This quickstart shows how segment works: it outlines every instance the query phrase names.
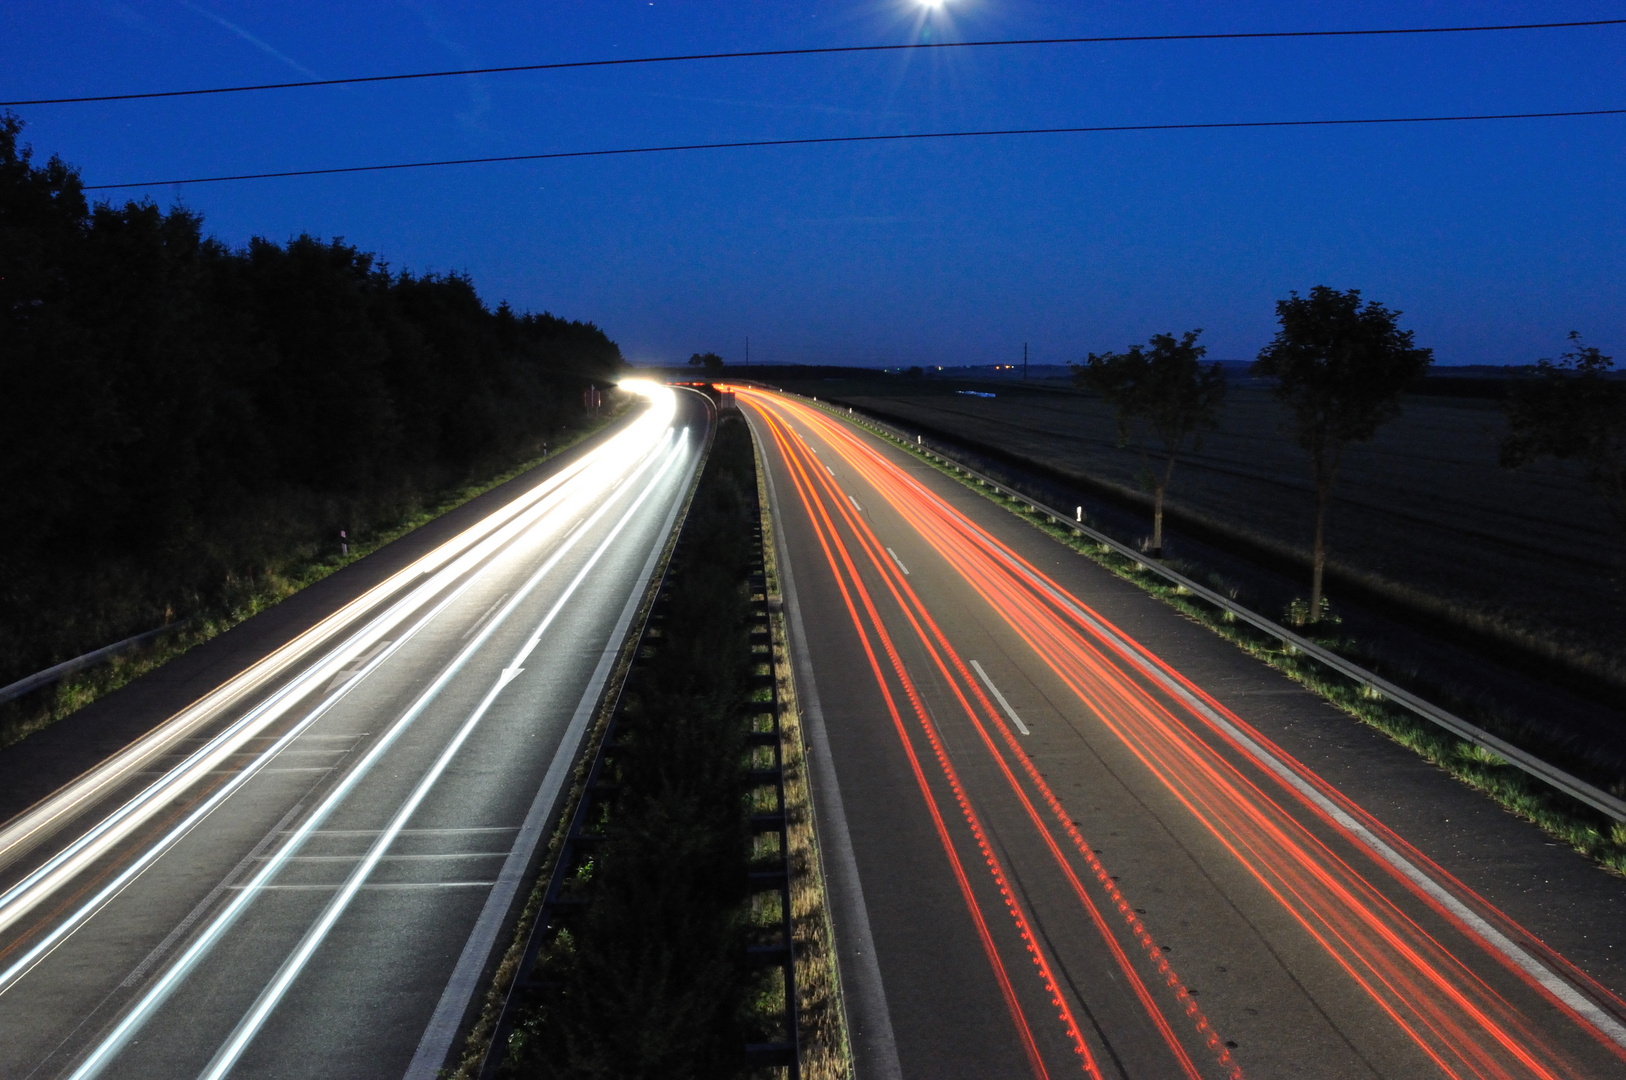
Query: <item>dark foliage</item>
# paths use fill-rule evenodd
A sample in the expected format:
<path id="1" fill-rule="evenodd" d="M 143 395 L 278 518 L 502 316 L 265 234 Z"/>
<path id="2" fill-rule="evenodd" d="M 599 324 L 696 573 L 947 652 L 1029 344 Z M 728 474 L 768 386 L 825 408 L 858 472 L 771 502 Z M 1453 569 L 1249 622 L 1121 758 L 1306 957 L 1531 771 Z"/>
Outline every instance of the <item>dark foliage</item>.
<path id="1" fill-rule="evenodd" d="M 1322 587 L 1325 562 L 1326 507 L 1347 446 L 1372 439 L 1378 428 L 1399 414 L 1402 393 L 1424 375 L 1432 361 L 1432 350 L 1414 346 L 1412 332 L 1398 329 L 1399 313 L 1371 300 L 1363 304 L 1358 290 L 1340 291 L 1316 285 L 1307 297 L 1294 294 L 1276 304 L 1280 330 L 1250 368 L 1253 375 L 1275 380 L 1277 396 L 1291 412 L 1294 438 L 1309 456 L 1317 503 L 1314 537 L 1311 593 L 1306 619 L 1317 623 L 1323 614 Z"/>
<path id="2" fill-rule="evenodd" d="M 1626 531 L 1626 383 L 1612 376 L 1613 361 L 1596 347 L 1583 344 L 1577 331 L 1568 335 L 1573 349 L 1556 360 L 1540 359 L 1533 379 L 1515 380 L 1506 403 L 1510 431 L 1499 450 L 1503 467 L 1519 467 L 1546 455 L 1579 462 L 1588 484 L 1604 501 L 1617 526 Z"/>
<path id="3" fill-rule="evenodd" d="M 1227 387 L 1224 369 L 1219 363 L 1201 364 L 1207 348 L 1195 343 L 1202 330 L 1192 330 L 1177 339 L 1171 334 L 1153 335 L 1148 349 L 1136 344 L 1123 353 L 1090 354 L 1084 365 L 1072 365 L 1075 385 L 1099 393 L 1115 410 L 1120 446 L 1136 444 L 1143 458 L 1144 481 L 1154 493 L 1153 554 L 1161 554 L 1164 497 L 1178 457 L 1189 439 L 1200 450 L 1202 430 L 1215 428 Z M 1161 448 L 1161 470 L 1153 469 L 1146 436 L 1155 437 Z"/>
<path id="4" fill-rule="evenodd" d="M 622 722 L 631 753 L 617 756 L 620 789 L 603 830 L 606 839 L 591 868 L 588 910 L 542 961 L 552 986 L 520 1026 L 522 1052 L 514 1076 L 598 1080 L 721 1080 L 742 1072 L 748 985 L 746 903 L 750 835 L 746 808 L 746 737 L 752 712 L 749 575 L 756 509 L 754 461 L 749 432 L 738 417 L 724 418 L 677 551 L 664 624 L 653 657 L 637 670 L 627 689 Z"/>
<path id="5" fill-rule="evenodd" d="M 399 273 L 345 242 L 301 236 L 284 245 L 260 239 L 237 251 L 203 234 L 201 217 L 183 208 L 164 213 L 151 203 L 87 206 L 76 171 L 54 157 L 42 167 L 19 142 L 20 120 L 0 113 L 0 487 L 6 499 L 0 535 L 0 682 L 176 617 L 229 610 L 247 583 L 347 528 L 353 535 L 421 497 L 527 454 L 560 425 L 577 419 L 583 383 L 612 376 L 622 363 L 617 347 L 593 325 L 484 307 L 467 277 Z"/>
<path id="6" fill-rule="evenodd" d="M 707 375 L 712 376 L 720 375 L 726 366 L 722 357 L 714 352 L 708 352 L 703 354 L 699 353 L 692 354 L 687 363 L 691 366 L 702 368 Z"/>

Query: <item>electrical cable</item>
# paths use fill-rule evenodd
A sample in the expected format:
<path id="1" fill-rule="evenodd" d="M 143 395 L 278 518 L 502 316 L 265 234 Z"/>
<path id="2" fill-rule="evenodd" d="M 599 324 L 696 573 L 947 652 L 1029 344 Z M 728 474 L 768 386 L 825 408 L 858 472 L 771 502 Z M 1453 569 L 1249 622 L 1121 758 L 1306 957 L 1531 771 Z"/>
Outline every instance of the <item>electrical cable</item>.
<path id="1" fill-rule="evenodd" d="M 86 191 L 389 171 L 481 164 L 666 153 L 690 151 L 992 137 L 1096 133 L 1186 131 L 1413 124 L 1610 116 L 1626 114 L 1626 108 L 1539 112 L 1373 118 L 1117 125 L 973 130 L 941 132 L 751 140 L 557 152 L 263 172 L 133 182 L 81 185 Z"/>
<path id="2" fill-rule="evenodd" d="M 1103 36 L 918 43 L 744 51 L 576 61 L 255 84 L 181 90 L 0 101 L 0 107 L 75 104 L 227 94 L 261 91 L 441 78 L 459 76 L 736 59 L 906 51 L 1077 44 L 1143 43 L 1449 34 L 1613 26 L 1626 24 L 1626 19 L 1414 28 Z"/>

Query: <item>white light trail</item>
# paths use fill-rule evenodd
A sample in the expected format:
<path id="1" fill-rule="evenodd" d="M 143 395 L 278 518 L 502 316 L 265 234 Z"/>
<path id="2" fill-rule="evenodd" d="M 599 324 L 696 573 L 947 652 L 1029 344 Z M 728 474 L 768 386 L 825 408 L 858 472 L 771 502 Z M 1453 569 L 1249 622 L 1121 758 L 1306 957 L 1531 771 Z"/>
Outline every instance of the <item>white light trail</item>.
<path id="1" fill-rule="evenodd" d="M 591 455 L 565 469 L 478 524 L 418 560 L 225 683 L 85 775 L 71 783 L 0 829 L 0 867 L 11 862 L 96 799 L 101 797 L 214 716 L 277 677 L 335 636 L 346 624 L 417 579 L 434 571 L 479 540 L 580 474 L 593 463 Z"/>
<path id="2" fill-rule="evenodd" d="M 523 670 L 521 666 L 587 576 L 681 454 L 674 451 L 576 575 L 492 687 L 446 747 L 314 925 L 309 930 L 206 1069 L 199 1080 L 221 1080 L 230 1071 L 368 877 L 507 684 Z"/>
<path id="3" fill-rule="evenodd" d="M 557 551 L 539 568 L 445 669 L 378 741 L 292 835 L 282 849 L 268 861 L 129 1012 L 72 1074 L 72 1080 L 87 1080 L 101 1072 L 232 925 L 262 889 L 298 851 L 310 834 L 314 832 L 448 683 L 588 530 L 574 530 Z M 589 562 L 591 566 L 677 457 L 679 450 L 670 452 L 653 480 Z M 512 663 L 489 693 L 478 714 L 482 715 L 497 693 L 512 677 Z M 590 525 L 602 517 L 615 504 L 607 499 L 585 522 Z M 652 453 L 639 466 L 634 475 L 642 474 L 655 459 Z M 314 946 L 314 942 L 299 961 L 300 968 Z M 279 1000 L 291 975 L 275 994 Z M 355 890 L 351 888 L 344 894 L 346 903 Z M 573 592 L 582 575 L 569 588 Z M 456 745 L 467 735 L 461 732 Z M 397 833 L 404 819 L 394 827 Z"/>
<path id="4" fill-rule="evenodd" d="M 184 789 L 226 764 L 242 747 L 319 686 L 389 635 L 409 617 L 449 587 L 457 587 L 314 710 L 306 718 L 189 815 L 0 974 L 0 994 L 6 991 L 51 949 L 196 824 L 350 688 L 396 650 L 475 580 L 456 582 L 510 542 L 536 528 L 557 528 L 641 460 L 647 464 L 675 414 L 675 397 L 668 388 L 647 384 L 634 388 L 652 398 L 651 408 L 613 440 L 416 562 L 344 609 L 353 616 L 411 580 L 432 576 L 257 706 L 0 896 L 0 930 L 13 925 L 156 814 Z M 179 725 L 179 733 L 149 753 L 133 754 L 139 742 L 28 814 L 47 820 L 21 822 L 1 833 L 0 862 L 28 844 L 29 838 L 116 784 L 231 701 L 223 699 L 208 712 Z M 256 677 L 262 683 L 304 656 L 291 653 Z M 337 614 L 295 641 L 304 641 L 325 627 L 329 639 L 344 627 Z M 289 651 L 289 645 L 236 678 L 242 680 Z M 219 690 L 175 719 L 185 718 L 223 692 Z"/>

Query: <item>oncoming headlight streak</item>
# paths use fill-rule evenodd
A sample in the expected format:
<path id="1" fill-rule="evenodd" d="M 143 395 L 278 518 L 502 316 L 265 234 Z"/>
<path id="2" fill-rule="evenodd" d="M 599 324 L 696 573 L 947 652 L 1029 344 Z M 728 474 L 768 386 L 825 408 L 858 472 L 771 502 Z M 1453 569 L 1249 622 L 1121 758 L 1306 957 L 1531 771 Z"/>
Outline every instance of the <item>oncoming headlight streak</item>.
<path id="1" fill-rule="evenodd" d="M 1626 1028 L 1433 878 L 1449 878 L 1242 721 L 855 435 L 846 424 L 790 399 L 739 387 L 740 401 L 759 411 L 789 467 L 844 596 L 850 586 L 883 643 L 888 637 L 835 521 L 853 535 L 963 712 L 1047 846 L 1155 1022 L 1161 1009 L 1147 997 L 1108 925 L 1067 864 L 1066 847 L 1082 860 L 1125 925 L 1118 932 L 1147 951 L 1147 959 L 1227 1071 L 1233 1071 L 1215 1035 L 1069 816 L 872 531 L 785 420 L 817 435 L 977 593 L 1105 726 L 1237 861 L 1407 1037 L 1448 1076 L 1558 1076 L 1574 1072 L 1570 1055 L 1449 951 L 1448 943 L 1412 920 L 1385 891 L 1289 811 L 1296 799 L 1315 821 L 1345 838 L 1470 942 L 1474 942 L 1620 1060 Z M 1213 731 L 1282 786 L 1268 792 L 1188 727 L 1188 718 Z M 935 748 L 935 722 L 919 709 L 919 725 Z M 847 605 L 862 639 L 868 635 L 851 598 Z M 965 802 L 945 757 L 942 763 L 961 804 Z M 1055 820 L 1047 826 L 1028 790 Z M 894 676 L 908 689 L 911 679 L 899 664 Z M 1172 1054 L 1182 1053 L 1164 1028 Z"/>
<path id="2" fill-rule="evenodd" d="M 165 808 L 173 798 L 221 768 L 251 740 L 448 589 L 452 589 L 351 678 L 157 840 L 144 849 L 90 899 L 74 909 L 0 972 L 0 993 L 6 993 L 37 962 L 257 772 L 295 737 L 476 581 L 475 569 L 520 537 L 561 532 L 575 523 L 580 510 L 631 472 L 646 467 L 656 449 L 669 437 L 677 403 L 671 390 L 643 382 L 628 388 L 650 399 L 647 410 L 611 440 L 398 573 L 282 649 L 231 680 L 149 736 L 41 804 L 0 833 L 0 857 L 15 857 L 48 829 L 108 790 L 224 708 L 325 644 L 359 614 L 419 578 L 428 578 L 262 702 L 0 895 L 0 931 L 14 925 Z M 0 950 L 0 959 L 17 950 L 27 934 Z"/>
<path id="3" fill-rule="evenodd" d="M 528 639 L 392 817 L 387 826 L 259 996 L 203 1073 L 210 1080 L 227 1075 L 385 853 L 504 688 L 517 674 L 546 631 L 608 549 L 687 448 L 685 438 L 663 455 L 652 450 L 627 479 L 635 479 L 659 459 L 660 466 L 547 612 Z M 538 569 L 366 753 L 224 909 L 210 923 L 72 1073 L 73 1080 L 84 1080 L 99 1075 L 223 936 L 260 893 L 452 679 L 542 581 L 588 528 L 573 530 L 558 550 Z M 605 516 L 615 504 L 607 500 L 589 517 L 588 526 Z"/>

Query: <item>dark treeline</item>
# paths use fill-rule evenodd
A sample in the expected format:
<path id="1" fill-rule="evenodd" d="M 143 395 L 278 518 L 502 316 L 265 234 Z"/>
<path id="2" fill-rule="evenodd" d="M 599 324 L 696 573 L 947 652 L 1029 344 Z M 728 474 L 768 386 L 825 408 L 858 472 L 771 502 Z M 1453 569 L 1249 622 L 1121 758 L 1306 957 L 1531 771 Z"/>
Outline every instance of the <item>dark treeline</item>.
<path id="1" fill-rule="evenodd" d="M 486 307 L 465 276 L 402 273 L 339 239 L 254 240 L 236 249 L 204 234 L 200 215 L 181 207 L 165 212 L 149 202 L 89 206 L 76 171 L 56 158 L 40 166 L 18 142 L 21 122 L 0 113 L 0 491 L 0 683 L 114 639 L 184 616 L 219 613 L 254 592 L 254 582 L 334 541 L 340 528 L 363 532 L 442 490 L 530 455 L 562 426 L 580 421 L 582 388 L 621 367 L 619 348 L 594 325 Z"/>
<path id="2" fill-rule="evenodd" d="M 754 455 L 749 430 L 738 416 L 725 416 L 683 529 L 654 653 L 633 671 L 624 694 L 620 726 L 624 734 L 610 779 L 618 792 L 598 830 L 605 837 L 586 874 L 577 876 L 588 909 L 552 943 L 540 962 L 542 979 L 551 986 L 525 1011 L 505 1075 L 563 1080 L 721 1080 L 744 1073 L 744 1044 L 756 1033 L 749 1019 L 751 970 L 747 962 L 750 836 L 746 796 L 747 742 L 753 707 L 750 586 L 756 517 Z"/>

